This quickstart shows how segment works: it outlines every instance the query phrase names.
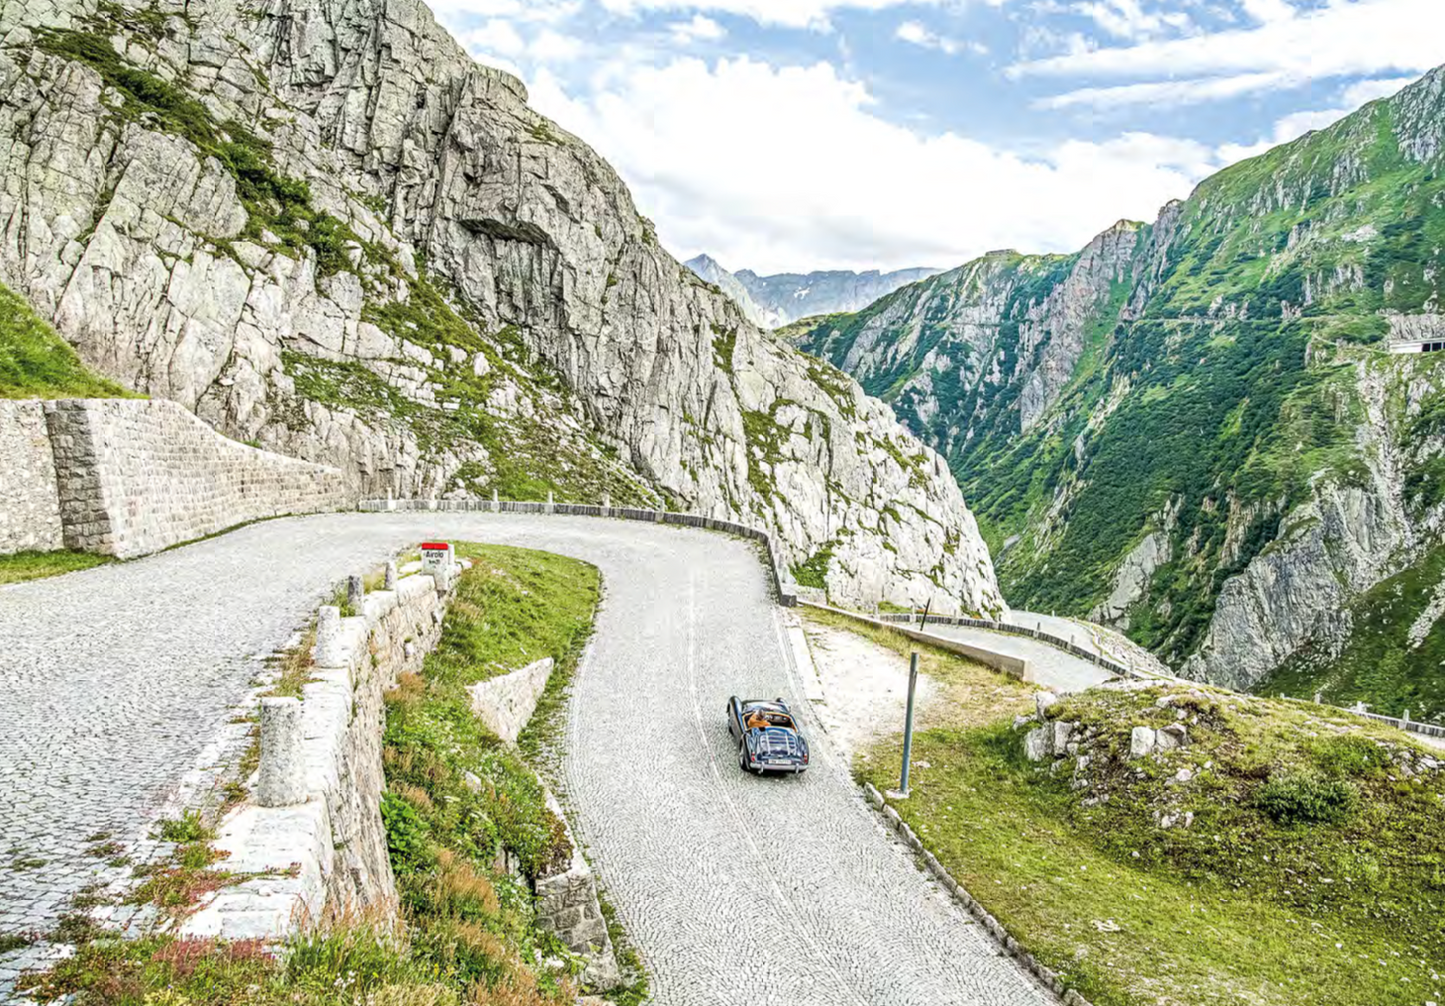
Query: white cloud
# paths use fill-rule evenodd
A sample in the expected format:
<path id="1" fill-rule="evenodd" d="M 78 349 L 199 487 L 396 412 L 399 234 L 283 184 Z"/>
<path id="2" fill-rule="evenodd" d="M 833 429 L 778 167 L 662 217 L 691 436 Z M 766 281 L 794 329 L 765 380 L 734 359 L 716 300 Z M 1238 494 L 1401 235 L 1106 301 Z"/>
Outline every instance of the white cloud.
<path id="1" fill-rule="evenodd" d="M 695 14 L 691 21 L 674 23 L 671 27 L 671 33 L 676 40 L 684 44 L 701 41 L 716 41 L 725 37 L 727 32 L 718 22 L 701 14 Z"/>
<path id="2" fill-rule="evenodd" d="M 1111 77 L 1141 79 L 1201 78 L 1276 72 L 1297 83 L 1348 75 L 1425 71 L 1441 61 L 1440 30 L 1445 27 L 1445 6 L 1438 0 L 1332 0 L 1327 6 L 1267 21 L 1248 28 L 1078 52 L 1018 64 L 1010 71 L 1016 75 Z M 1260 13 L 1271 5 L 1254 5 Z"/>
<path id="3" fill-rule="evenodd" d="M 1245 14 L 1257 22 L 1266 23 L 1285 20 L 1293 17 L 1297 12 L 1296 8 L 1287 0 L 1240 0 L 1240 5 Z"/>
<path id="4" fill-rule="evenodd" d="M 1252 145 L 1229 144 L 1221 147 L 1219 154 L 1223 161 L 1231 163 L 1265 153 L 1274 147 L 1297 139 L 1309 131 L 1327 128 L 1371 101 L 1393 95 L 1417 78 L 1392 78 L 1360 81 L 1344 88 L 1340 94 L 1341 107 L 1296 112 L 1277 120 L 1269 134 Z"/>
<path id="5" fill-rule="evenodd" d="M 845 9 L 876 11 L 898 6 L 936 4 L 941 0 L 600 0 L 603 7 L 616 13 L 628 14 L 659 10 L 694 10 L 726 13 L 748 17 L 760 23 L 799 28 L 828 29 L 830 12 Z"/>
<path id="6" fill-rule="evenodd" d="M 580 101 L 566 95 L 555 77 L 543 72 L 532 82 L 535 105 L 596 146 L 629 181 L 641 211 L 657 220 L 668 248 L 685 256 L 704 250 L 735 266 L 759 269 L 888 267 L 957 264 L 993 247 L 1013 247 L 1029 251 L 1074 251 L 1120 216 L 1152 219 L 1165 200 L 1186 195 L 1198 179 L 1221 165 L 1214 151 L 1198 143 L 1144 134 L 1127 134 L 1106 143 L 1068 141 L 1036 158 L 1022 157 L 954 133 L 921 135 L 878 117 L 869 91 L 828 64 L 780 68 L 745 58 L 712 63 L 682 58 L 663 66 L 627 65 Z"/>
<path id="7" fill-rule="evenodd" d="M 1289 78 L 1282 73 L 1266 72 L 1225 77 L 1142 83 L 1107 87 L 1082 88 L 1036 100 L 1035 107 L 1057 109 L 1080 106 L 1102 109 L 1141 104 L 1174 107 L 1236 97 L 1252 92 L 1279 87 L 1288 84 Z"/>
<path id="8" fill-rule="evenodd" d="M 1179 30 L 1188 28 L 1192 23 L 1188 15 L 1180 11 L 1160 13 L 1146 12 L 1137 0 L 1089 0 L 1072 5 L 1072 10 L 1090 18 L 1109 34 L 1131 40 L 1153 38 L 1172 29 Z"/>
<path id="9" fill-rule="evenodd" d="M 967 51 L 985 56 L 989 51 L 987 46 L 981 43 L 969 40 L 961 40 L 937 34 L 918 21 L 907 21 L 900 24 L 894 35 L 897 39 L 917 46 L 939 50 L 948 55 L 956 55 Z"/>
<path id="10" fill-rule="evenodd" d="M 1415 82 L 1418 78 L 1413 76 L 1406 76 L 1360 81 L 1345 88 L 1341 97 L 1343 105 L 1351 109 L 1357 108 L 1371 101 L 1392 96 L 1410 84 Z"/>

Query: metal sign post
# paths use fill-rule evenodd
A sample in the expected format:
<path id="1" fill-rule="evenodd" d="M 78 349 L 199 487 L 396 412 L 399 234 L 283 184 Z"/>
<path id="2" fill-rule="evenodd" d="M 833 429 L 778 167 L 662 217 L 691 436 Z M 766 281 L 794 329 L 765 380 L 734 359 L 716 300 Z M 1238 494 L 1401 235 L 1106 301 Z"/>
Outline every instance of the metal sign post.
<path id="1" fill-rule="evenodd" d="M 905 798 L 909 796 L 909 786 L 914 720 L 915 698 L 919 664 L 919 654 L 915 649 L 911 654 L 907 699 L 901 776 L 899 796 Z M 918 631 L 922 632 L 926 626 L 931 608 L 931 598 L 926 606 Z"/>
<path id="2" fill-rule="evenodd" d="M 915 650 L 911 655 L 905 726 L 901 777 L 899 795 L 905 798 L 909 796 L 909 783 L 913 730 L 915 695 L 918 673 L 919 655 Z"/>

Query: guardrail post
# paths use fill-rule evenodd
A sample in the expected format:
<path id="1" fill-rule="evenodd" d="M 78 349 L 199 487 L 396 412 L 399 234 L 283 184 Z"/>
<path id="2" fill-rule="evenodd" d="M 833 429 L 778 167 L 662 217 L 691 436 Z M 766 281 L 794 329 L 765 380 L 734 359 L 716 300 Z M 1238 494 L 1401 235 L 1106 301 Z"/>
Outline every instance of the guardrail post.
<path id="1" fill-rule="evenodd" d="M 364 579 L 358 575 L 350 575 L 347 581 L 347 602 L 354 615 L 360 615 L 364 613 L 365 597 Z"/>
<path id="2" fill-rule="evenodd" d="M 611 505 L 610 492 L 604 492 L 602 499 L 602 516 L 606 517 L 611 516 Z"/>
<path id="3" fill-rule="evenodd" d="M 496 489 L 492 490 L 491 505 L 491 513 L 497 513 L 500 511 L 500 505 L 498 493 Z"/>
<path id="4" fill-rule="evenodd" d="M 345 661 L 343 642 L 341 636 L 341 624 L 339 607 L 332 605 L 326 605 L 319 608 L 314 655 L 314 663 L 320 667 L 340 667 Z"/>
<path id="5" fill-rule="evenodd" d="M 545 511 L 546 514 L 555 514 L 555 504 L 553 491 L 549 489 Z"/>
<path id="6" fill-rule="evenodd" d="M 388 591 L 394 591 L 397 589 L 399 573 L 396 562 L 393 560 L 387 562 L 385 567 L 384 582 L 384 589 Z"/>
<path id="7" fill-rule="evenodd" d="M 261 700 L 261 739 L 259 773 L 256 798 L 259 805 L 265 807 L 282 807 L 305 803 L 307 798 L 300 701 L 294 698 L 268 697 Z"/>

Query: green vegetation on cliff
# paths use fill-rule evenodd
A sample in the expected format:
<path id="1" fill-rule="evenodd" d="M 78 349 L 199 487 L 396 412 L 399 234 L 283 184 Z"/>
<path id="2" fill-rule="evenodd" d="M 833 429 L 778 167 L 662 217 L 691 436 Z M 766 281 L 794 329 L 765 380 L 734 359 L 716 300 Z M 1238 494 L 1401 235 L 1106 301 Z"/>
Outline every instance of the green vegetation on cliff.
<path id="1" fill-rule="evenodd" d="M 23 399 L 95 398 L 132 397 L 131 393 L 114 382 L 94 374 L 80 360 L 76 353 L 49 325 L 36 315 L 27 302 L 0 284 L 0 398 Z"/>
<path id="2" fill-rule="evenodd" d="M 1406 737 L 1322 706 L 1262 700 L 1183 685 L 1132 691 L 1097 690 L 1065 699 L 1048 710 L 1048 723 L 1075 723 L 1076 754 L 1032 763 L 1024 756 L 1023 733 L 1009 722 L 928 729 L 915 737 L 912 796 L 892 805 L 939 860 L 1027 949 L 1097 1006 L 1252 1004 L 1263 1006 L 1329 1003 L 1335 1006 L 1413 1006 L 1443 997 L 1445 942 L 1438 920 L 1445 903 L 1445 837 L 1437 826 L 1445 799 L 1445 753 L 1420 748 Z M 1187 746 L 1139 759 L 1129 757 L 1132 727 L 1184 726 Z M 860 772 L 881 791 L 894 783 L 897 741 L 879 747 Z"/>
<path id="3" fill-rule="evenodd" d="M 1107 233 L 1083 256 L 1025 256 L 1001 252 L 901 290 L 856 315 L 820 318 L 787 333 L 802 347 L 852 371 L 868 390 L 891 402 L 904 422 L 945 454 L 992 550 L 1005 595 L 1013 606 L 1091 616 L 1110 597 L 1125 559 L 1148 534 L 1162 535 L 1158 567 L 1144 566 L 1143 588 L 1116 612 L 1132 637 L 1175 664 L 1196 653 L 1214 618 L 1223 584 L 1301 525 L 1293 515 L 1324 489 L 1359 488 L 1379 501 L 1383 452 L 1399 456 L 1407 521 L 1426 529 L 1445 497 L 1443 363 L 1388 358 L 1383 342 L 1397 318 L 1432 332 L 1445 278 L 1445 179 L 1436 136 L 1441 115 L 1438 74 L 1391 100 L 1373 103 L 1340 123 L 1216 174 L 1148 227 L 1128 225 Z M 1431 692 L 1436 666 L 1424 657 L 1392 660 L 1401 680 L 1389 688 L 1339 689 L 1340 694 L 1369 694 L 1396 713 L 1408 698 Z M 1327 679 L 1325 663 L 1309 660 L 1289 674 L 1289 683 L 1307 693 Z M 1361 388 L 1366 377 L 1393 386 L 1382 407 Z M 1094 257 L 1121 248 L 1119 268 L 1100 269 Z M 1386 570 L 1403 557 L 1377 556 Z"/>

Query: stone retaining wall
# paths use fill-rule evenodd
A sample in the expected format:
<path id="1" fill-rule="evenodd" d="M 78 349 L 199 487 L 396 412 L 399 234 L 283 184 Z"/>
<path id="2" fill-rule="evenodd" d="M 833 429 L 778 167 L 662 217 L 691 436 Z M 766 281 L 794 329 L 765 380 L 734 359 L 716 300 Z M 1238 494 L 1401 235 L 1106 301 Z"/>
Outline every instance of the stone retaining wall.
<path id="1" fill-rule="evenodd" d="M 547 685 L 554 667 L 554 660 L 549 657 L 512 673 L 482 681 L 469 687 L 473 712 L 491 731 L 508 744 L 514 744 L 529 721 Z"/>
<path id="2" fill-rule="evenodd" d="M 64 548 L 64 543 L 54 462 L 43 403 L 38 401 L 4 401 L 0 402 L 0 459 L 4 460 L 5 470 L 0 481 L 0 555 L 31 550 L 52 551 Z"/>
<path id="3" fill-rule="evenodd" d="M 454 580 L 450 576 L 412 575 L 398 579 L 395 590 L 367 593 L 362 616 L 341 619 L 339 633 L 332 645 L 318 645 L 311 683 L 305 684 L 301 706 L 306 802 L 293 806 L 268 808 L 247 801 L 222 820 L 214 847 L 226 853 L 227 871 L 263 875 L 220 890 L 184 923 L 183 934 L 232 938 L 279 938 L 328 909 L 360 909 L 394 902 L 396 894 L 379 807 L 384 786 L 382 747 L 385 714 L 382 697 L 403 672 L 420 672 L 425 656 L 439 641 L 445 606 Z"/>
<path id="4" fill-rule="evenodd" d="M 253 520 L 282 515 L 332 511 L 349 507 L 352 501 L 342 471 L 261 450 L 227 439 L 175 402 L 161 400 L 95 399 L 45 402 L 66 547 L 125 558 L 147 554 Z"/>

